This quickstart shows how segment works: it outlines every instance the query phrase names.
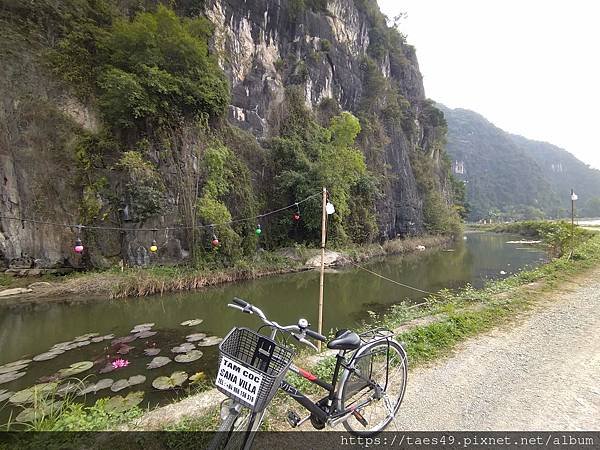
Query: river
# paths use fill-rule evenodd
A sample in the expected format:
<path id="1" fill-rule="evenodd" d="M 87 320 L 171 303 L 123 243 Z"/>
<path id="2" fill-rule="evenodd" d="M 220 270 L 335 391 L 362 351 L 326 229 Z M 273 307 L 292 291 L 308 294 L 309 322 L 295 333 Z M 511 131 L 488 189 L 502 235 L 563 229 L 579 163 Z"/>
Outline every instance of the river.
<path id="1" fill-rule="evenodd" d="M 103 375 L 97 371 L 106 364 L 106 355 L 113 359 L 118 356 L 108 340 L 67 351 L 50 360 L 30 363 L 24 370 L 26 375 L 14 381 L 0 384 L 0 395 L 3 389 L 13 392 L 30 386 L 77 361 L 96 361 L 93 368 L 76 376 L 94 382 L 101 378 L 122 379 L 141 374 L 147 377 L 146 383 L 117 392 L 122 396 L 133 390 L 147 390 L 146 401 L 154 405 L 182 394 L 157 392 L 151 386 L 152 380 L 161 375 L 168 375 L 177 370 L 184 370 L 191 374 L 203 370 L 211 377 L 216 365 L 217 347 L 197 347 L 205 354 L 201 359 L 188 364 L 172 362 L 161 368 L 150 370 L 145 368 L 152 358 L 143 354 L 144 348 L 155 346 L 161 348 L 160 356 L 175 357 L 170 348 L 185 341 L 185 335 L 201 332 L 211 336 L 224 336 L 234 325 L 255 327 L 259 324 L 255 318 L 225 307 L 234 295 L 242 297 L 261 307 L 272 319 L 284 324 L 295 323 L 299 317 L 305 317 L 316 327 L 319 280 L 319 273 L 311 271 L 270 277 L 252 281 L 233 283 L 192 292 L 144 298 L 98 301 L 69 304 L 46 303 L 14 308 L 0 308 L 0 365 L 46 352 L 54 345 L 87 333 L 112 334 L 126 337 L 136 324 L 154 323 L 155 336 L 128 343 L 135 348 L 121 358 L 129 360 L 129 366 Z M 514 235 L 472 232 L 446 250 L 434 250 L 406 256 L 393 256 L 365 262 L 367 269 L 425 291 L 434 292 L 444 288 L 457 289 L 469 283 L 480 288 L 486 280 L 506 277 L 525 268 L 537 266 L 547 259 L 542 249 L 507 242 L 521 239 Z M 325 330 L 356 326 L 369 320 L 369 311 L 381 313 L 394 304 L 405 300 L 416 302 L 423 298 L 423 293 L 399 286 L 356 268 L 327 271 L 325 276 L 324 311 Z M 203 320 L 202 324 L 191 327 L 179 325 L 183 321 L 196 318 Z M 115 395 L 109 389 L 98 392 L 99 396 Z M 0 411 L 0 424 L 4 421 L 8 407 Z M 93 403 L 94 397 L 89 394 L 85 400 Z"/>

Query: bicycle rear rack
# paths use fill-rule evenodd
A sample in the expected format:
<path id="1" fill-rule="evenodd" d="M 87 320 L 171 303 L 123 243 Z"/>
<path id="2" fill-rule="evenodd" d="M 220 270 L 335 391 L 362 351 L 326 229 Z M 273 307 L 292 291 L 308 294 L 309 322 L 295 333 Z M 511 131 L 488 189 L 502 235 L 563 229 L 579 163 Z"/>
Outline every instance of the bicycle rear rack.
<path id="1" fill-rule="evenodd" d="M 390 330 L 384 327 L 379 327 L 369 330 L 365 331 L 359 334 L 359 336 L 364 344 L 379 340 L 389 339 L 394 337 L 394 333 Z"/>

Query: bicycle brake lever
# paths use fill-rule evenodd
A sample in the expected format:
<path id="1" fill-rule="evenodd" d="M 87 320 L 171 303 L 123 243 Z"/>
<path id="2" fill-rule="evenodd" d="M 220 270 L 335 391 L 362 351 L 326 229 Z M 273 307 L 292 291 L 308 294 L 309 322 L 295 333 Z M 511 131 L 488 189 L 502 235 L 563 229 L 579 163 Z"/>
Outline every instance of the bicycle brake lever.
<path id="1" fill-rule="evenodd" d="M 294 338 L 300 342 L 311 347 L 315 350 L 318 351 L 318 349 L 313 343 L 309 341 L 302 335 L 299 336 L 294 333 L 291 333 Z"/>
<path id="2" fill-rule="evenodd" d="M 316 351 L 318 351 L 318 348 L 311 342 L 304 338 L 300 339 L 299 342 L 300 342 L 310 346 L 311 347 Z"/>

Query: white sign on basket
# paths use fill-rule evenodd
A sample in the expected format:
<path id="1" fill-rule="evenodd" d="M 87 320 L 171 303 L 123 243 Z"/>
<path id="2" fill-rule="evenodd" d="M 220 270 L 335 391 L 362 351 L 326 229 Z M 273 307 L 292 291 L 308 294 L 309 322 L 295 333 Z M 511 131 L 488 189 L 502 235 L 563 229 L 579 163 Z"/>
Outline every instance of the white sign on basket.
<path id="1" fill-rule="evenodd" d="M 216 382 L 216 386 L 226 391 L 243 400 L 249 404 L 255 406 L 262 381 L 262 374 L 252 369 L 250 369 L 224 356 L 223 355 L 217 376 Z"/>

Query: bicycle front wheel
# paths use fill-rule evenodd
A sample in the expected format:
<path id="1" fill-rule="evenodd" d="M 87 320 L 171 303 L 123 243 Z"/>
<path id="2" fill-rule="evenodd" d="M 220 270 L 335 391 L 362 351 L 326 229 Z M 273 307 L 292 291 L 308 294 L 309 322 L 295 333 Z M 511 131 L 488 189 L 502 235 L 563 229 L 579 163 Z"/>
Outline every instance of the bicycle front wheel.
<path id="1" fill-rule="evenodd" d="M 225 399 L 221 406 L 221 424 L 208 448 L 210 450 L 243 450 L 251 447 L 254 436 L 253 432 L 259 427 L 262 420 L 262 413 L 252 413 L 251 411 L 230 399 Z"/>
<path id="2" fill-rule="evenodd" d="M 351 434 L 364 437 L 372 436 L 384 430 L 394 418 L 400 406 L 404 396 L 407 380 L 407 361 L 406 352 L 399 343 L 394 340 L 381 340 L 366 345 L 359 349 L 355 358 L 354 370 L 345 370 L 340 381 L 340 396 L 339 407 L 341 411 L 351 408 L 355 408 L 355 412 L 344 422 L 344 426 Z"/>

